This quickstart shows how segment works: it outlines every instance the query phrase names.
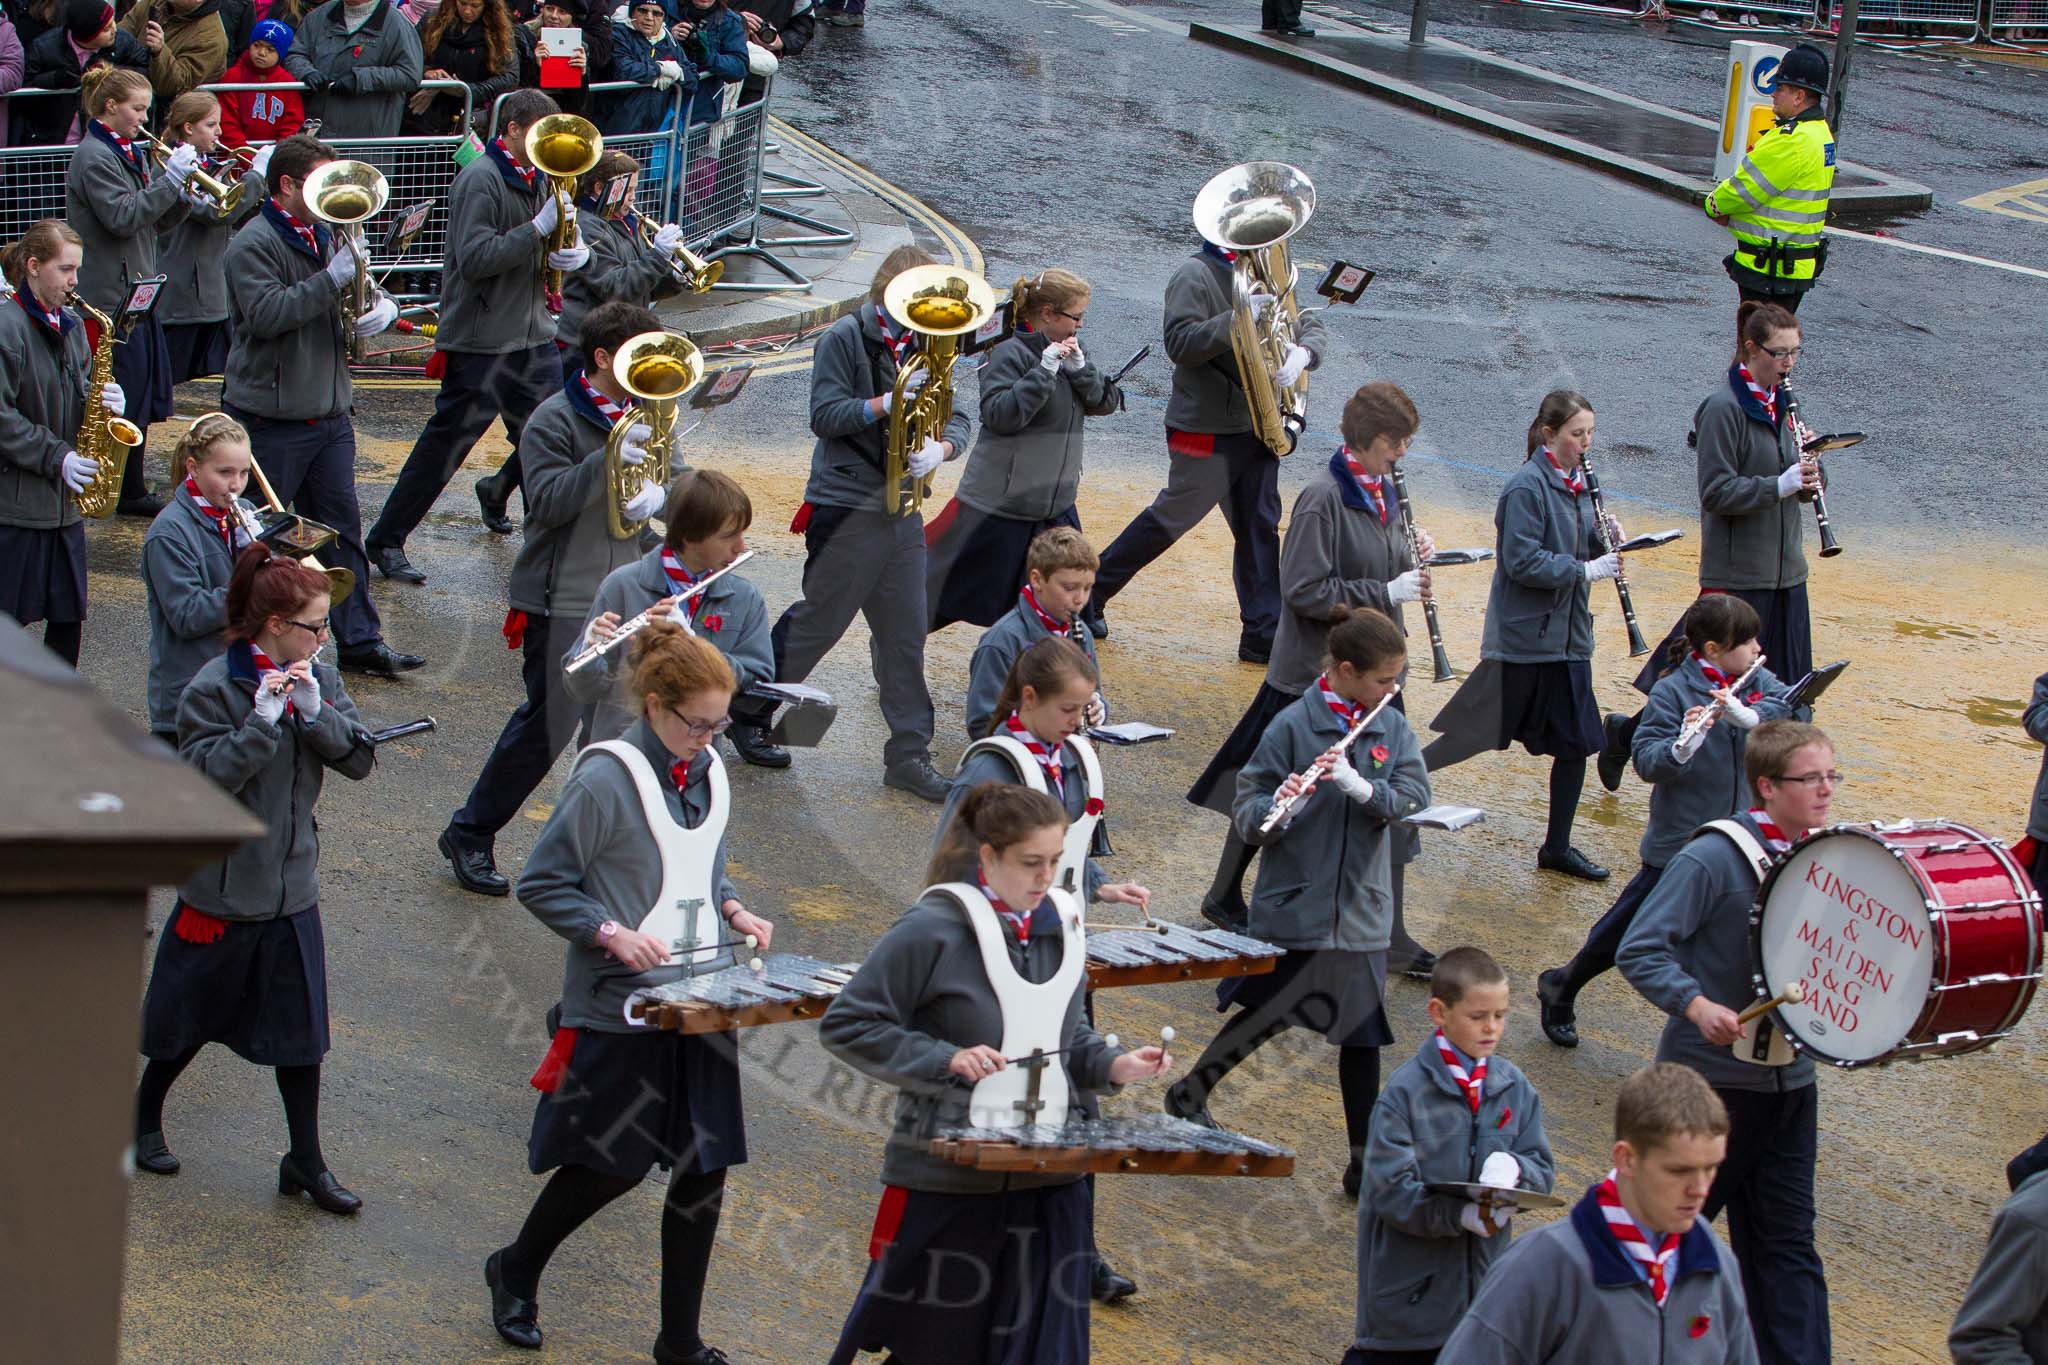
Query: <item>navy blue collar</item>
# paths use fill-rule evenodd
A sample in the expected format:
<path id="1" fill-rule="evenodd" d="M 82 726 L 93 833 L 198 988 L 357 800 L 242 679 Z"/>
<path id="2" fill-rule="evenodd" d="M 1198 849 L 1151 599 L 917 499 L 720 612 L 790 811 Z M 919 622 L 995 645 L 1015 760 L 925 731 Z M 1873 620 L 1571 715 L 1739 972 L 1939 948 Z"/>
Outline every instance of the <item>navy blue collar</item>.
<path id="1" fill-rule="evenodd" d="M 1204 240 L 1201 245 L 1200 253 L 1227 270 L 1234 268 L 1235 253 L 1230 252 L 1212 242 Z"/>
<path id="2" fill-rule="evenodd" d="M 94 137 L 113 150 L 130 172 L 146 184 L 150 176 L 149 165 L 142 152 L 131 142 L 125 150 L 116 136 L 99 119 L 87 119 L 87 136 Z"/>
<path id="3" fill-rule="evenodd" d="M 502 145 L 502 138 L 494 138 L 486 145 L 485 152 L 498 168 L 501 174 L 512 187 L 524 193 L 537 193 L 547 189 L 546 183 L 537 170 L 530 171 L 517 163 Z"/>
<path id="4" fill-rule="evenodd" d="M 310 225 L 315 235 L 318 248 L 309 248 L 291 216 L 271 199 L 265 199 L 261 207 L 261 215 L 275 230 L 289 248 L 309 257 L 317 263 L 324 263 L 328 255 L 329 241 L 329 230 L 324 224 L 316 222 Z"/>
<path id="5" fill-rule="evenodd" d="M 607 433 L 613 429 L 614 421 L 603 413 L 592 400 L 585 384 L 586 369 L 578 368 L 565 382 L 563 390 L 573 411 L 585 421 Z"/>
<path id="6" fill-rule="evenodd" d="M 25 279 L 15 292 L 18 305 L 34 325 L 34 330 L 60 346 L 71 330 L 78 325 L 78 320 L 60 305 L 54 315 L 54 326 L 49 314 L 44 313 L 41 304 L 34 299 Z"/>
<path id="7" fill-rule="evenodd" d="M 1589 1187 L 1570 1215 L 1571 1225 L 1586 1251 L 1596 1284 L 1603 1288 L 1624 1288 L 1635 1286 L 1649 1287 L 1643 1273 L 1607 1229 L 1605 1217 L 1597 1201 L 1597 1185 Z M 1718 1274 L 1720 1266 L 1711 1235 L 1704 1221 L 1696 1217 L 1691 1227 L 1681 1236 L 1673 1282 L 1695 1273 Z"/>
<path id="8" fill-rule="evenodd" d="M 230 678 L 253 685 L 257 683 L 259 675 L 253 659 L 253 651 L 250 641 L 238 640 L 228 646 L 226 653 Z"/>
<path id="9" fill-rule="evenodd" d="M 1779 424 L 1755 397 L 1741 374 L 1742 366 L 1732 363 L 1727 372 L 1728 383 L 1742 411 L 1753 420 L 1776 429 Z M 1778 402 L 1778 412 L 1781 419 L 1786 409 L 1781 392 Z"/>
<path id="10" fill-rule="evenodd" d="M 1346 460 L 1344 447 L 1340 446 L 1332 455 L 1328 467 L 1339 489 L 1341 498 L 1345 506 L 1354 510 L 1371 513 L 1377 520 L 1379 514 L 1378 509 L 1373 506 L 1353 476 Z M 1391 479 L 1383 476 L 1381 483 L 1382 498 L 1392 498 Z"/>

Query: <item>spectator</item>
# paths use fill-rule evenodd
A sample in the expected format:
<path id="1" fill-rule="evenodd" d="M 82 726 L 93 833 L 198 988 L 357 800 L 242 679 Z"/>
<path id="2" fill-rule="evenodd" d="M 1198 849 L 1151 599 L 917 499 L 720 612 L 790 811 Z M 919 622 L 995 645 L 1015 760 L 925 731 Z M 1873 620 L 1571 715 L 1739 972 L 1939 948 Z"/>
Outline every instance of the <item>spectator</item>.
<path id="1" fill-rule="evenodd" d="M 315 97 L 325 140 L 398 135 L 407 98 L 418 90 L 424 67 L 419 34 L 389 0 L 328 0 L 307 14 L 297 29 L 292 51 L 284 57 L 285 66 Z"/>
<path id="2" fill-rule="evenodd" d="M 835 26 L 850 27 L 864 26 L 866 0 L 824 0 L 816 9 L 826 22 Z"/>
<path id="3" fill-rule="evenodd" d="M 746 80 L 749 70 L 745 23 L 721 0 L 675 0 L 681 10 L 670 30 L 684 57 L 685 63 L 695 69 L 697 88 L 690 119 L 691 124 L 711 123 L 721 116 L 721 94 L 726 85 Z"/>
<path id="4" fill-rule="evenodd" d="M 5 16 L 0 16 L 0 146 L 8 145 L 8 110 L 12 101 L 4 98 L 23 85 L 25 55 L 22 43 L 12 23 Z"/>
<path id="5" fill-rule="evenodd" d="M 148 75 L 150 54 L 134 36 L 117 27 L 113 6 L 104 0 L 67 0 L 63 25 L 44 32 L 25 49 L 23 86 L 77 92 L 85 71 L 108 64 Z M 61 96 L 23 100 L 12 122 L 15 145 L 57 146 L 76 143 L 82 134 L 77 98 Z"/>
<path id="6" fill-rule="evenodd" d="M 421 23 L 419 33 L 426 68 L 425 79 L 461 81 L 470 87 L 470 106 L 481 121 L 488 122 L 488 113 L 496 98 L 516 87 L 520 66 L 511 17 L 504 0 L 444 0 Z M 463 125 L 465 100 L 451 91 L 420 90 L 410 98 L 403 128 L 408 136 L 442 136 L 469 131 Z"/>
<path id="7" fill-rule="evenodd" d="M 631 0 L 630 23 L 615 23 L 613 58 L 607 81 L 633 81 L 645 88 L 608 94 L 600 99 L 600 126 L 607 135 L 653 132 L 662 128 L 673 101 L 671 89 L 680 82 L 686 94 L 695 89 L 696 71 L 683 63 L 682 54 L 667 28 L 667 14 L 660 0 Z"/>
<path id="8" fill-rule="evenodd" d="M 137 0 L 120 25 L 141 42 L 150 54 L 149 74 L 158 105 L 166 106 L 179 95 L 218 78 L 228 63 L 228 40 L 216 0 Z"/>
<path id="9" fill-rule="evenodd" d="M 67 0 L 21 0 L 20 4 L 10 0 L 5 6 L 6 17 L 10 20 L 24 51 L 46 32 L 63 27 Z"/>
<path id="10" fill-rule="evenodd" d="M 294 44 L 294 31 L 285 23 L 268 18 L 254 24 L 246 53 L 223 74 L 223 84 L 269 83 L 285 87 L 273 91 L 255 90 L 224 92 L 221 97 L 222 124 L 221 145 L 230 149 L 275 142 L 299 132 L 305 121 L 304 103 L 293 78 L 281 63 Z"/>
<path id="11" fill-rule="evenodd" d="M 815 6 L 812 0 L 740 0 L 730 6 L 744 24 L 749 45 L 763 49 L 778 62 L 797 56 L 809 45 L 815 34 Z M 766 92 L 767 78 L 758 69 L 751 72 L 739 100 L 742 105 L 755 103 Z"/>
<path id="12" fill-rule="evenodd" d="M 538 45 L 541 28 L 579 28 L 584 36 L 584 47 L 574 60 L 582 76 L 579 88 L 546 88 L 546 92 L 556 100 L 562 112 L 591 117 L 593 101 L 587 88 L 596 73 L 605 73 L 612 63 L 614 28 L 609 9 L 593 13 L 584 0 L 542 0 L 533 18 L 516 30 L 520 53 L 520 85 L 524 88 L 540 88 Z"/>

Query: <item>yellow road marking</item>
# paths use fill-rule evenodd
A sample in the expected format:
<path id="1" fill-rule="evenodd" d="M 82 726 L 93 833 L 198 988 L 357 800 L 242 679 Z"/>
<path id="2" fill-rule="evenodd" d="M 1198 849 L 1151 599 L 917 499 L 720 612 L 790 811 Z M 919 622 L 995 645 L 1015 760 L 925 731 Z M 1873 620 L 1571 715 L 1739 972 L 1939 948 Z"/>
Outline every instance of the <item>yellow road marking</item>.
<path id="1" fill-rule="evenodd" d="M 2048 224 L 2048 179 L 2040 179 L 1986 192 L 1960 201 L 1963 207 L 2006 215 L 2037 223 Z"/>

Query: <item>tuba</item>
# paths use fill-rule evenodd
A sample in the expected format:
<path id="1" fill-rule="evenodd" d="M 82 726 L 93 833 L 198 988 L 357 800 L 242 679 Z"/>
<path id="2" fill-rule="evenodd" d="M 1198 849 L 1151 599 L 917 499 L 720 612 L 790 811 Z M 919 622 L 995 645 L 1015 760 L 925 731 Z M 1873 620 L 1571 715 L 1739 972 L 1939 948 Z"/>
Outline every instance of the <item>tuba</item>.
<path id="1" fill-rule="evenodd" d="M 117 343 L 111 318 L 88 304 L 74 290 L 65 301 L 96 325 L 98 338 L 93 351 L 86 386 L 86 403 L 77 442 L 80 456 L 98 462 L 98 472 L 85 489 L 73 496 L 80 515 L 89 519 L 109 516 L 118 502 L 128 451 L 142 445 L 145 436 L 139 427 L 123 418 L 107 415 L 101 393 L 112 380 L 112 348 Z"/>
<path id="2" fill-rule="evenodd" d="M 365 344 L 355 331 L 354 323 L 368 312 L 373 302 L 366 241 L 361 226 L 384 208 L 389 196 L 388 181 L 380 171 L 364 161 L 330 161 L 308 174 L 303 191 L 306 203 L 315 217 L 335 228 L 356 259 L 355 281 L 343 300 L 344 340 L 349 361 L 361 361 Z"/>
<path id="3" fill-rule="evenodd" d="M 908 471 L 909 455 L 929 440 L 939 439 L 953 412 L 952 369 L 958 354 L 958 337 L 978 330 L 996 314 L 995 294 L 983 279 L 955 266 L 934 264 L 911 268 L 894 277 L 886 286 L 883 307 L 891 318 L 923 338 L 921 346 L 899 367 L 893 388 L 885 450 L 884 490 L 893 500 L 891 515 L 920 510 L 931 488 L 929 478 L 911 478 Z"/>
<path id="4" fill-rule="evenodd" d="M 1299 312 L 1294 295 L 1297 276 L 1285 244 L 1313 214 L 1317 197 L 1312 182 L 1297 168 L 1278 162 L 1248 162 L 1215 175 L 1198 193 L 1192 211 L 1197 232 L 1212 245 L 1234 251 L 1232 342 L 1240 380 L 1258 437 L 1277 456 L 1290 455 L 1306 428 L 1307 374 L 1299 375 L 1292 385 L 1281 386 L 1277 375 L 1299 331 Z M 1252 294 L 1272 295 L 1276 300 L 1262 318 L 1251 304 Z"/>
<path id="5" fill-rule="evenodd" d="M 556 113 L 537 120 L 525 131 L 524 150 L 528 161 L 553 181 L 559 220 L 545 245 L 547 253 L 571 248 L 575 243 L 574 200 L 577 180 L 595 166 L 603 154 L 603 136 L 594 124 L 578 115 Z M 544 266 L 543 285 L 550 294 L 559 294 L 563 286 L 563 272 Z"/>
<path id="6" fill-rule="evenodd" d="M 636 400 L 613 426 L 604 449 L 609 534 L 619 541 L 638 535 L 646 525 L 646 520 L 627 521 L 625 508 L 647 485 L 667 486 L 672 476 L 681 402 L 702 378 L 704 367 L 700 350 L 683 335 L 657 331 L 638 334 L 620 346 L 612 365 L 613 378 Z M 652 428 L 645 461 L 628 465 L 623 458 L 625 436 L 637 422 Z"/>

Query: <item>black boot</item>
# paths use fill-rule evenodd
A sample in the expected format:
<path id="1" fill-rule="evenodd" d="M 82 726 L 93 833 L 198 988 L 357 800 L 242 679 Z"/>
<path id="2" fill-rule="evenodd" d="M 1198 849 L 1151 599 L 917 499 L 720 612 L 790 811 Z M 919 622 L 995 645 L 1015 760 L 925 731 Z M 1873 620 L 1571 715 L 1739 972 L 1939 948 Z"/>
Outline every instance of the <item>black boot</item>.
<path id="1" fill-rule="evenodd" d="M 1547 969 L 1539 974 L 1536 990 L 1539 1003 L 1541 1027 L 1547 1038 L 1557 1046 L 1574 1049 L 1578 1044 L 1573 996 L 1567 993 L 1566 973 L 1561 969 Z"/>
<path id="2" fill-rule="evenodd" d="M 1091 1281 L 1091 1296 L 1095 1301 L 1106 1304 L 1116 1303 L 1135 1294 L 1138 1289 L 1134 1281 L 1118 1272 L 1098 1256 L 1094 1266 Z"/>
<path id="3" fill-rule="evenodd" d="M 1539 849 L 1537 862 L 1539 869 L 1552 871 L 1583 880 L 1598 882 L 1607 880 L 1611 875 L 1608 869 L 1592 860 L 1574 846 L 1566 848 L 1561 854 Z"/>
<path id="4" fill-rule="evenodd" d="M 1635 724 L 1632 718 L 1616 713 L 1609 713 L 1604 718 L 1605 745 L 1596 760 L 1597 775 L 1604 788 L 1612 793 L 1618 791 L 1631 759 L 1631 746 Z"/>
<path id="5" fill-rule="evenodd" d="M 727 737 L 735 751 L 743 760 L 752 765 L 776 769 L 788 768 L 792 761 L 788 750 L 774 741 L 765 727 L 738 721 L 727 732 Z"/>
<path id="6" fill-rule="evenodd" d="M 485 527 L 496 534 L 509 535 L 516 529 L 509 516 L 509 504 L 510 490 L 501 486 L 498 474 L 478 479 L 474 487 L 479 505 L 481 519 Z"/>
<path id="7" fill-rule="evenodd" d="M 134 1160 L 137 1168 L 157 1174 L 168 1176 L 177 1173 L 182 1165 L 168 1147 L 161 1130 L 137 1136 L 134 1146 Z"/>
<path id="8" fill-rule="evenodd" d="M 511 888 L 509 880 L 495 867 L 493 851 L 488 845 L 481 847 L 458 840 L 451 831 L 443 831 L 438 842 L 439 852 L 449 860 L 457 882 L 466 890 L 476 894 L 500 897 L 509 895 Z"/>

